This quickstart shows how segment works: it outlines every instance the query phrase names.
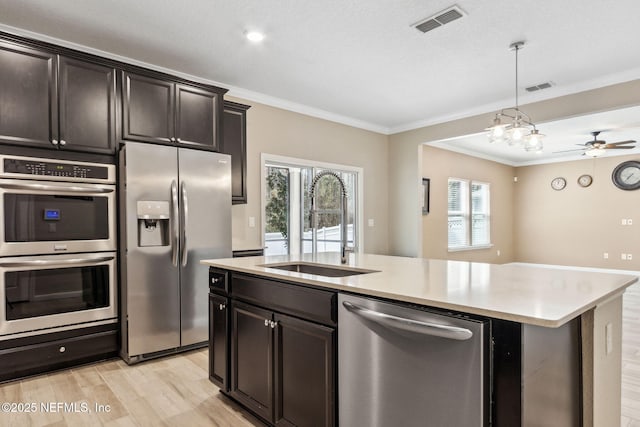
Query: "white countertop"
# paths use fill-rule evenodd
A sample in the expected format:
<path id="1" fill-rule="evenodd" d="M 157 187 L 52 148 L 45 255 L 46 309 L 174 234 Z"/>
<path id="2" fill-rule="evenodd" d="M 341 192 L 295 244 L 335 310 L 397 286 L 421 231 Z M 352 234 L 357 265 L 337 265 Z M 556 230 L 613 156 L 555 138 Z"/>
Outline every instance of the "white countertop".
<path id="1" fill-rule="evenodd" d="M 338 253 L 322 253 L 313 258 L 309 255 L 301 256 L 281 256 L 236 258 L 201 260 L 202 264 L 225 269 L 349 292 L 436 307 L 529 324 L 548 327 L 557 327 L 621 293 L 630 285 L 638 280 L 638 276 L 509 264 L 503 265 L 364 254 L 350 254 L 348 265 L 341 265 Z M 378 272 L 342 277 L 328 277 L 267 268 L 263 264 L 287 263 L 294 261 L 327 264 L 337 267 L 348 267 L 373 270 Z"/>

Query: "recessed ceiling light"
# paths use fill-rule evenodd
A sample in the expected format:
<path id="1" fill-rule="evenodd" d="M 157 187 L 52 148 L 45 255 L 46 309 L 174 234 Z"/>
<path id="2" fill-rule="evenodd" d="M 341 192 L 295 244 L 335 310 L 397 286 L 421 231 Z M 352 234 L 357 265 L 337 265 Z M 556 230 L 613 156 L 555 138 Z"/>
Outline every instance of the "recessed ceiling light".
<path id="1" fill-rule="evenodd" d="M 255 31 L 250 31 L 246 33 L 246 35 L 247 39 L 254 43 L 260 42 L 265 38 L 265 34 Z"/>

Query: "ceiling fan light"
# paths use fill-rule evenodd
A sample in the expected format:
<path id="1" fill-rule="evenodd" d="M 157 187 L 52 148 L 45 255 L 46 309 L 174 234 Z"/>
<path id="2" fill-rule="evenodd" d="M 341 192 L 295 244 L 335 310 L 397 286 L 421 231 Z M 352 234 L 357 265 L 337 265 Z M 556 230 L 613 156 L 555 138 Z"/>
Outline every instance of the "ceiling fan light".
<path id="1" fill-rule="evenodd" d="M 604 155 L 605 154 L 605 150 L 604 149 L 592 148 L 590 149 L 585 151 L 584 154 L 589 156 L 592 157 L 599 157 Z"/>

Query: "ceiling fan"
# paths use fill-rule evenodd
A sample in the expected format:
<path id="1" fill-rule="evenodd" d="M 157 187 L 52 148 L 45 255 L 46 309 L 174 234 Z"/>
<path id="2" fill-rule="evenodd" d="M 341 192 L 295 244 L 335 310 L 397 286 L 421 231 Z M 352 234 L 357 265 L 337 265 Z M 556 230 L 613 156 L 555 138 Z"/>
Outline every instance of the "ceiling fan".
<path id="1" fill-rule="evenodd" d="M 603 140 L 599 140 L 598 135 L 602 132 L 598 131 L 591 132 L 594 139 L 583 144 L 576 144 L 583 148 L 568 150 L 553 152 L 556 153 L 560 153 L 576 151 L 584 151 L 583 155 L 588 155 L 594 157 L 604 154 L 604 150 L 613 149 L 633 149 L 634 145 L 626 145 L 629 144 L 633 144 L 637 141 L 633 140 L 620 141 L 612 143 L 608 143 Z"/>

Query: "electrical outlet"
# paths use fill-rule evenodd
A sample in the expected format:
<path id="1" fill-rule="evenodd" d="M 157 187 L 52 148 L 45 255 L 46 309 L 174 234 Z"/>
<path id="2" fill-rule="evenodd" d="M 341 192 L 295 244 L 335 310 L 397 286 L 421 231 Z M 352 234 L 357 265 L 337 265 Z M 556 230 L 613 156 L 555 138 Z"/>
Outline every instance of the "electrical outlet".
<path id="1" fill-rule="evenodd" d="M 627 254 L 623 253 L 621 255 L 621 260 L 627 260 Z"/>
<path id="2" fill-rule="evenodd" d="M 609 254 L 606 252 L 603 253 L 603 258 L 606 259 L 610 258 L 609 257 Z"/>
<path id="3" fill-rule="evenodd" d="M 368 219 L 368 226 L 370 227 L 374 227 L 374 225 L 375 223 L 373 218 L 369 218 L 371 219 Z"/>
<path id="4" fill-rule="evenodd" d="M 501 251 L 498 249 L 496 253 L 497 253 L 497 256 L 501 256 Z"/>
<path id="5" fill-rule="evenodd" d="M 621 225 L 626 226 L 627 224 L 627 219 L 621 219 Z"/>
<path id="6" fill-rule="evenodd" d="M 254 228 L 256 224 L 255 223 L 255 217 L 248 217 L 248 225 L 250 228 Z"/>
<path id="7" fill-rule="evenodd" d="M 632 260 L 632 254 L 627 254 L 627 260 L 630 261 Z"/>
<path id="8" fill-rule="evenodd" d="M 631 219 L 627 219 L 627 225 L 631 226 L 633 224 L 633 220 Z"/>

